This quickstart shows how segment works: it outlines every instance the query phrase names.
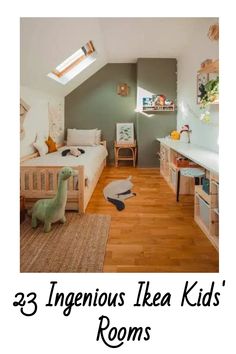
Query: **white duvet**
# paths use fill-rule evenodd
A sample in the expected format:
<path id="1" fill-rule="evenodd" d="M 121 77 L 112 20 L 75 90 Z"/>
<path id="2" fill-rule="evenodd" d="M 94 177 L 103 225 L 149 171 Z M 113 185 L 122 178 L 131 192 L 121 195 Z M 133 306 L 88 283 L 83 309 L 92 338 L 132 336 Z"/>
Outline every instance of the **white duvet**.
<path id="1" fill-rule="evenodd" d="M 59 148 L 57 152 L 47 154 L 44 156 L 37 157 L 26 161 L 22 163 L 22 166 L 63 166 L 61 167 L 68 166 L 72 167 L 74 166 L 83 165 L 85 169 L 85 173 L 86 185 L 89 185 L 93 178 L 96 173 L 100 167 L 102 162 L 108 155 L 106 148 L 102 145 L 95 146 L 77 146 L 86 152 L 78 157 L 73 156 L 69 154 L 64 157 L 61 154 L 62 151 L 70 148 L 70 146 L 64 146 Z"/>

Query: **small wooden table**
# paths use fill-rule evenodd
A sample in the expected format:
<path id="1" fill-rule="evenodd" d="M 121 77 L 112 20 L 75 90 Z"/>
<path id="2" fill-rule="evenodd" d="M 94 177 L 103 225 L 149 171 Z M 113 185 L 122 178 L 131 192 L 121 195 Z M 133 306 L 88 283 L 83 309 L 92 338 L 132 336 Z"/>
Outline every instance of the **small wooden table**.
<path id="1" fill-rule="evenodd" d="M 114 144 L 115 165 L 117 168 L 118 166 L 118 161 L 121 160 L 126 160 L 133 161 L 133 164 L 134 168 L 136 164 L 137 148 L 136 141 L 133 142 L 135 143 L 119 143 L 115 141 Z M 131 155 L 130 156 L 124 155 L 121 156 L 119 153 L 121 149 L 127 149 L 131 151 Z"/>

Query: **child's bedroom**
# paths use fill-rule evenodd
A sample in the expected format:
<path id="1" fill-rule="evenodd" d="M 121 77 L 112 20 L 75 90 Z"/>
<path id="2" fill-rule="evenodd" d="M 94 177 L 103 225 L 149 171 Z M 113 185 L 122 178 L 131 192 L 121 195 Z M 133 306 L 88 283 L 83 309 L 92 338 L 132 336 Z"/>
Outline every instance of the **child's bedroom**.
<path id="1" fill-rule="evenodd" d="M 86 273 L 109 272 L 219 272 L 219 105 L 219 18 L 173 18 L 62 18 L 24 17 L 20 22 L 20 272 Z"/>

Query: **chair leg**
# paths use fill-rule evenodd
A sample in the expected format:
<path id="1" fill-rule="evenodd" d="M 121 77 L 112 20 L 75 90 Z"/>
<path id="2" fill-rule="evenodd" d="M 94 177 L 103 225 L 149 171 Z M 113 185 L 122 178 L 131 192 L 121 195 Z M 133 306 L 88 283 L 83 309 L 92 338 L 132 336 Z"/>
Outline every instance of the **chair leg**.
<path id="1" fill-rule="evenodd" d="M 179 197 L 180 183 L 180 170 L 178 170 L 177 177 L 177 184 L 176 197 L 176 201 L 179 202 Z"/>

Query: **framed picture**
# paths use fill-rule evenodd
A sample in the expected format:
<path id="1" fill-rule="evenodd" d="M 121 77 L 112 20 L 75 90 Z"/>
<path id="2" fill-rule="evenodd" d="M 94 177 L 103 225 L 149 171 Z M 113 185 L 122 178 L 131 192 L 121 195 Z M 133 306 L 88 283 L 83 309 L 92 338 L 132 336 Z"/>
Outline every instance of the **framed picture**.
<path id="1" fill-rule="evenodd" d="M 134 124 L 132 123 L 117 123 L 116 126 L 116 139 L 117 143 L 125 143 L 123 144 L 130 143 L 134 143 Z"/>
<path id="2" fill-rule="evenodd" d="M 197 103 L 199 104 L 201 103 L 201 99 L 204 95 L 205 93 L 204 86 L 209 80 L 209 74 L 207 73 L 198 73 L 197 78 Z"/>

